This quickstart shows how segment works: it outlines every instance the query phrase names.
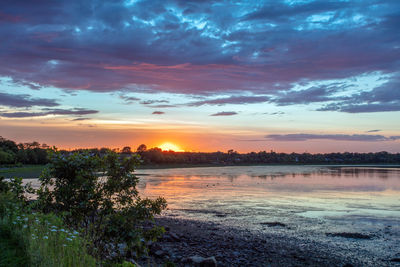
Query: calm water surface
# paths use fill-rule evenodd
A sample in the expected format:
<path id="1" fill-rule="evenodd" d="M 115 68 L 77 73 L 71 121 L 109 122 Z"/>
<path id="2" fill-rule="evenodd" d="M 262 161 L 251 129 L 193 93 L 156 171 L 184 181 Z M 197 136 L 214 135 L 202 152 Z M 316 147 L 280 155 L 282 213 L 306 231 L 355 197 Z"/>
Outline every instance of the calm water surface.
<path id="1" fill-rule="evenodd" d="M 158 169 L 139 170 L 136 174 L 140 177 L 139 190 L 141 194 L 150 197 L 162 196 L 166 198 L 169 209 L 165 212 L 166 216 L 215 222 L 227 226 L 240 228 L 256 233 L 260 232 L 293 237 L 301 242 L 321 242 L 346 249 L 358 256 L 366 255 L 378 259 L 400 258 L 400 166 L 395 167 L 303 166 L 235 166 L 227 167 Z M 339 232 L 363 233 L 372 237 L 365 240 L 330 236 L 326 234 Z M 265 223 L 278 222 L 286 225 L 270 227 Z M 37 186 L 37 180 L 26 179 L 31 182 Z"/>
<path id="2" fill-rule="evenodd" d="M 327 242 L 347 243 L 350 247 L 360 248 L 384 256 L 392 257 L 400 254 L 400 167 L 335 167 L 313 166 L 236 166 L 228 167 L 140 170 L 136 173 L 141 179 L 139 186 L 140 193 L 150 197 L 164 196 L 170 206 L 165 215 L 193 219 L 218 222 L 225 225 L 248 229 L 252 231 L 266 231 Z M 326 233 L 336 233 L 339 232 L 353 232 L 371 235 L 372 240 L 358 240 L 327 236 Z M 286 227 L 268 227 L 264 222 L 280 222 L 286 224 Z"/>

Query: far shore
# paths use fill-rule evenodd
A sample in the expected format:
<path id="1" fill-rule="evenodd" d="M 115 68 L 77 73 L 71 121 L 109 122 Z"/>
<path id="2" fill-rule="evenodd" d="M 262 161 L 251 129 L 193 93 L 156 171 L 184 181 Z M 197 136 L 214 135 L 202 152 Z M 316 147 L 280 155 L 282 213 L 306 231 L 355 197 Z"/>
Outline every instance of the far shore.
<path id="1" fill-rule="evenodd" d="M 168 164 L 146 165 L 138 166 L 137 170 L 162 169 L 187 168 L 193 168 L 216 167 L 228 167 L 261 166 L 301 166 L 342 167 L 350 166 L 353 167 L 376 167 L 395 168 L 399 168 L 400 164 L 267 164 L 262 164 Z M 9 165 L 7 166 L 0 166 L 0 176 L 4 176 L 5 178 L 20 177 L 26 179 L 39 177 L 46 165 L 31 165 L 13 166 Z"/>

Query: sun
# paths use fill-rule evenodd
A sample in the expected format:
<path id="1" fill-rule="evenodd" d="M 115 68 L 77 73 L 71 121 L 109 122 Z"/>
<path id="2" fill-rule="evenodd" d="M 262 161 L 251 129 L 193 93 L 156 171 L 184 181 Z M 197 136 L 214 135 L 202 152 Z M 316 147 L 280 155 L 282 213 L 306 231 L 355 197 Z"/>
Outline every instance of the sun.
<path id="1" fill-rule="evenodd" d="M 159 146 L 158 146 L 161 150 L 165 151 L 169 151 L 182 152 L 183 150 L 181 149 L 176 145 L 172 143 L 168 142 L 167 142 L 165 143 L 164 143 Z"/>

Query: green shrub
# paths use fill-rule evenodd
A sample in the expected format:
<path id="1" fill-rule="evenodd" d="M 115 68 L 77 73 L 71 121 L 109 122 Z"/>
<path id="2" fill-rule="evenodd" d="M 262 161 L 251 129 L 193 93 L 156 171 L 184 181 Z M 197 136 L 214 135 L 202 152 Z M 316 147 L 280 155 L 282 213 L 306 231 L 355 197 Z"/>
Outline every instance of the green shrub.
<path id="1" fill-rule="evenodd" d="M 0 266 L 72 266 L 93 267 L 97 266 L 95 258 L 89 255 L 86 249 L 87 243 L 84 239 L 80 237 L 78 232 L 69 230 L 65 226 L 60 218 L 52 214 L 43 214 L 32 211 L 23 198 L 18 197 L 17 193 L 23 188 L 21 179 L 14 179 L 8 183 L 0 178 Z"/>
<path id="2" fill-rule="evenodd" d="M 114 260 L 120 260 L 127 251 L 134 252 L 131 256 L 135 257 L 146 250 L 145 241 L 153 240 L 163 232 L 162 228 L 151 227 L 147 228 L 142 226 L 144 222 L 153 219 L 154 214 L 158 214 L 167 207 L 165 201 L 162 197 L 155 200 L 141 199 L 136 188 L 138 178 L 132 173 L 139 162 L 138 156 L 134 155 L 121 157 L 118 153 L 109 151 L 103 156 L 92 155 L 86 152 L 63 154 L 55 150 L 50 150 L 48 156 L 51 162 L 40 178 L 41 186 L 38 192 L 38 205 L 44 212 L 53 212 L 62 216 L 67 225 L 79 230 L 89 243 L 91 253 L 97 257 L 111 256 Z"/>

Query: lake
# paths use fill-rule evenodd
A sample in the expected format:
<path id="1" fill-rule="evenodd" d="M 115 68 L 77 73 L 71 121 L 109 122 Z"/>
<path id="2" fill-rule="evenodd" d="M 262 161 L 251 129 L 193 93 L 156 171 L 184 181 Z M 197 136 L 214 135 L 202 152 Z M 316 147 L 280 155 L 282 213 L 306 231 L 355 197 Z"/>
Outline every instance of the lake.
<path id="1" fill-rule="evenodd" d="M 169 208 L 164 215 L 182 218 L 216 222 L 223 225 L 262 232 L 271 232 L 303 239 L 340 245 L 358 253 L 364 252 L 373 257 L 389 258 L 400 257 L 400 167 L 346 166 L 234 166 L 230 167 L 213 167 L 139 170 L 136 174 L 140 177 L 139 190 L 143 195 L 151 197 L 165 196 Z M 340 236 L 340 234 L 361 234 L 360 238 L 349 238 L 350 236 Z"/>
<path id="2" fill-rule="evenodd" d="M 164 212 L 164 216 L 216 223 L 225 226 L 258 233 L 272 234 L 278 238 L 282 236 L 298 240 L 298 244 L 307 243 L 322 244 L 333 247 L 339 247 L 355 257 L 364 257 L 373 260 L 400 258 L 400 166 L 284 166 L 239 166 L 161 169 L 140 169 L 136 174 L 140 179 L 138 190 L 143 195 L 152 198 L 162 196 L 168 201 L 168 210 Z M 38 186 L 37 179 L 26 179 L 25 181 L 33 182 L 34 186 Z"/>

